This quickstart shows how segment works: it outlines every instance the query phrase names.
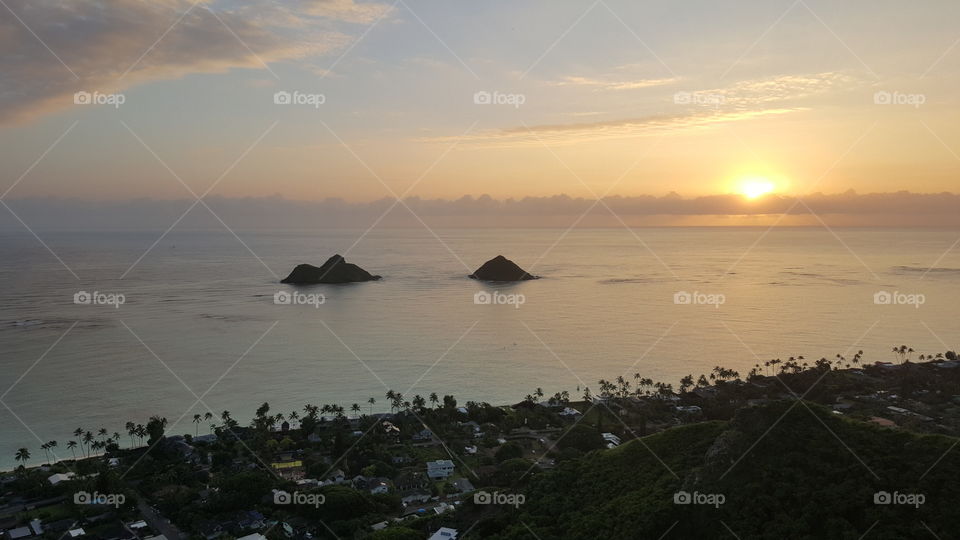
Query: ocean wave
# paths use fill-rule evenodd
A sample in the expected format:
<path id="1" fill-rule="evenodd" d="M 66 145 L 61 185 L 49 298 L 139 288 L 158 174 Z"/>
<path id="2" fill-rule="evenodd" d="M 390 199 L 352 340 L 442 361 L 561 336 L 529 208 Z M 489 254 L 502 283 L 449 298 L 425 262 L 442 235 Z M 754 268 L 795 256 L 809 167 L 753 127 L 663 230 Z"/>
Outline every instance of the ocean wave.
<path id="1" fill-rule="evenodd" d="M 897 273 L 923 273 L 952 274 L 960 274 L 960 268 L 940 267 L 907 266 L 902 265 L 900 266 L 895 266 L 891 269 Z"/>

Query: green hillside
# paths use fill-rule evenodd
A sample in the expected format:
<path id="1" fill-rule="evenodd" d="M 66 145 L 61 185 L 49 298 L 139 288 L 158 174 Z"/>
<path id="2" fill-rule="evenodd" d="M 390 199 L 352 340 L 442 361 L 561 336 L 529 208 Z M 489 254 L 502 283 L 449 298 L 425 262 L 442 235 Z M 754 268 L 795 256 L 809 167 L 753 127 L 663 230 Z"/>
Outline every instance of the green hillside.
<path id="1" fill-rule="evenodd" d="M 673 428 L 626 444 L 613 450 L 594 452 L 581 459 L 562 463 L 556 470 L 537 476 L 526 490 L 526 503 L 516 510 L 506 509 L 477 523 L 474 529 L 485 537 L 504 539 L 531 538 L 531 530 L 539 539 L 650 538 L 844 538 L 855 539 L 932 538 L 952 538 L 960 528 L 960 450 L 951 450 L 957 439 L 888 429 L 839 417 L 818 405 L 781 402 L 762 407 L 742 409 L 731 422 L 708 422 Z M 902 501 L 907 495 L 922 494 L 922 505 L 874 503 L 876 492 L 899 493 Z M 682 490 L 716 502 L 722 497 L 722 505 L 674 504 L 674 494 Z"/>

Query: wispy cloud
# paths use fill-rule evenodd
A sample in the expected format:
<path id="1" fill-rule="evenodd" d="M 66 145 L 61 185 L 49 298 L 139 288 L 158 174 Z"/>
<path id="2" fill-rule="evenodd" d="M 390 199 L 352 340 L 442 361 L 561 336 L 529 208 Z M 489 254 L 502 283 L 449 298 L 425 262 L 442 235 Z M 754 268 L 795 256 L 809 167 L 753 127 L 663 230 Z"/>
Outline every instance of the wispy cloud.
<path id="1" fill-rule="evenodd" d="M 381 15 L 389 6 L 378 3 L 357 4 L 351 0 L 316 0 L 278 4 L 234 4 L 228 9 L 214 8 L 205 0 L 114 0 L 106 4 L 93 0 L 6 0 L 10 9 L 0 9 L 0 41 L 5 51 L 0 57 L 0 124 L 26 119 L 70 106 L 74 91 L 115 92 L 147 81 L 180 77 L 187 74 L 221 72 L 234 68 L 264 69 L 266 64 L 327 53 L 346 46 L 351 38 L 337 27 L 335 22 L 362 23 Z"/>
<path id="2" fill-rule="evenodd" d="M 594 78 L 578 76 L 565 76 L 559 80 L 549 83 L 554 86 L 578 86 L 593 87 L 599 90 L 628 90 L 646 88 L 669 85 L 677 82 L 681 79 L 674 78 L 654 79 L 620 80 L 604 78 Z"/>

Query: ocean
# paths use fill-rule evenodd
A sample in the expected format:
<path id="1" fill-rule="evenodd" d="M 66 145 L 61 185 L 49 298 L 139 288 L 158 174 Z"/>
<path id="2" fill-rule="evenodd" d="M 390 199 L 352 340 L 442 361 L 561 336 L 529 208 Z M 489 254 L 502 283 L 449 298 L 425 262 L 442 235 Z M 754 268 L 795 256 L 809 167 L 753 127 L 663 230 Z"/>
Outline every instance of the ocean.
<path id="1" fill-rule="evenodd" d="M 193 426 L 193 414 L 229 412 L 245 423 L 262 402 L 270 402 L 272 412 L 302 411 L 304 404 L 359 404 L 363 411 L 390 409 L 384 394 L 389 387 L 407 397 L 452 394 L 461 402 L 515 403 L 540 387 L 548 396 L 563 389 L 579 397 L 585 384 L 596 392 L 599 378 L 640 375 L 675 385 L 683 375 L 707 373 L 716 365 L 737 369 L 743 377 L 758 362 L 801 355 L 811 360 L 864 350 L 864 362 L 893 361 L 892 346 L 906 344 L 922 355 L 957 349 L 960 252 L 957 230 L 861 229 L 647 228 L 617 229 L 436 230 L 414 229 L 364 230 L 174 231 L 158 242 L 161 232 L 37 231 L 49 251 L 25 229 L 0 232 L 0 352 L 0 469 L 13 468 L 16 448 L 30 447 L 34 464 L 45 461 L 40 442 L 58 440 L 57 456 L 70 457 L 65 446 L 75 428 L 120 432 L 126 446 L 125 422 L 145 423 L 152 414 L 166 416 L 171 433 L 207 432 L 209 423 Z M 277 283 L 298 263 L 321 264 L 335 252 L 384 279 L 360 284 L 295 287 Z M 513 284 L 483 284 L 465 276 L 500 253 L 543 279 Z M 74 303 L 80 292 L 97 293 L 95 303 Z M 275 303 L 276 293 L 297 293 L 290 304 Z"/>

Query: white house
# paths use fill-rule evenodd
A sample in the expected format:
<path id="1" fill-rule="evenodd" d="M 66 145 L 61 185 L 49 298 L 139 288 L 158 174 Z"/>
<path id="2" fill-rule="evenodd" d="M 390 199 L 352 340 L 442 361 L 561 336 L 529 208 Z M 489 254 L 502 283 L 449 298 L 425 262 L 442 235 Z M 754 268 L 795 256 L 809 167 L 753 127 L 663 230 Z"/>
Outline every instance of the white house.
<path id="1" fill-rule="evenodd" d="M 427 469 L 427 475 L 432 479 L 444 479 L 450 476 L 454 471 L 454 463 L 450 460 L 437 460 L 435 461 L 430 461 L 426 463 Z"/>
<path id="2" fill-rule="evenodd" d="M 59 473 L 52 475 L 48 478 L 48 482 L 53 485 L 56 485 L 61 482 L 70 480 L 74 479 L 75 475 L 73 472 L 69 472 L 65 473 Z"/>
<path id="3" fill-rule="evenodd" d="M 442 527 L 430 536 L 428 540 L 456 540 L 459 532 L 455 529 L 444 527 Z"/>
<path id="4" fill-rule="evenodd" d="M 602 433 L 602 437 L 607 443 L 608 448 L 612 448 L 621 445 L 621 439 L 615 435 L 611 433 Z"/>
<path id="5" fill-rule="evenodd" d="M 263 535 L 259 533 L 256 533 L 249 535 L 238 538 L 237 540 L 267 540 L 267 538 Z"/>

